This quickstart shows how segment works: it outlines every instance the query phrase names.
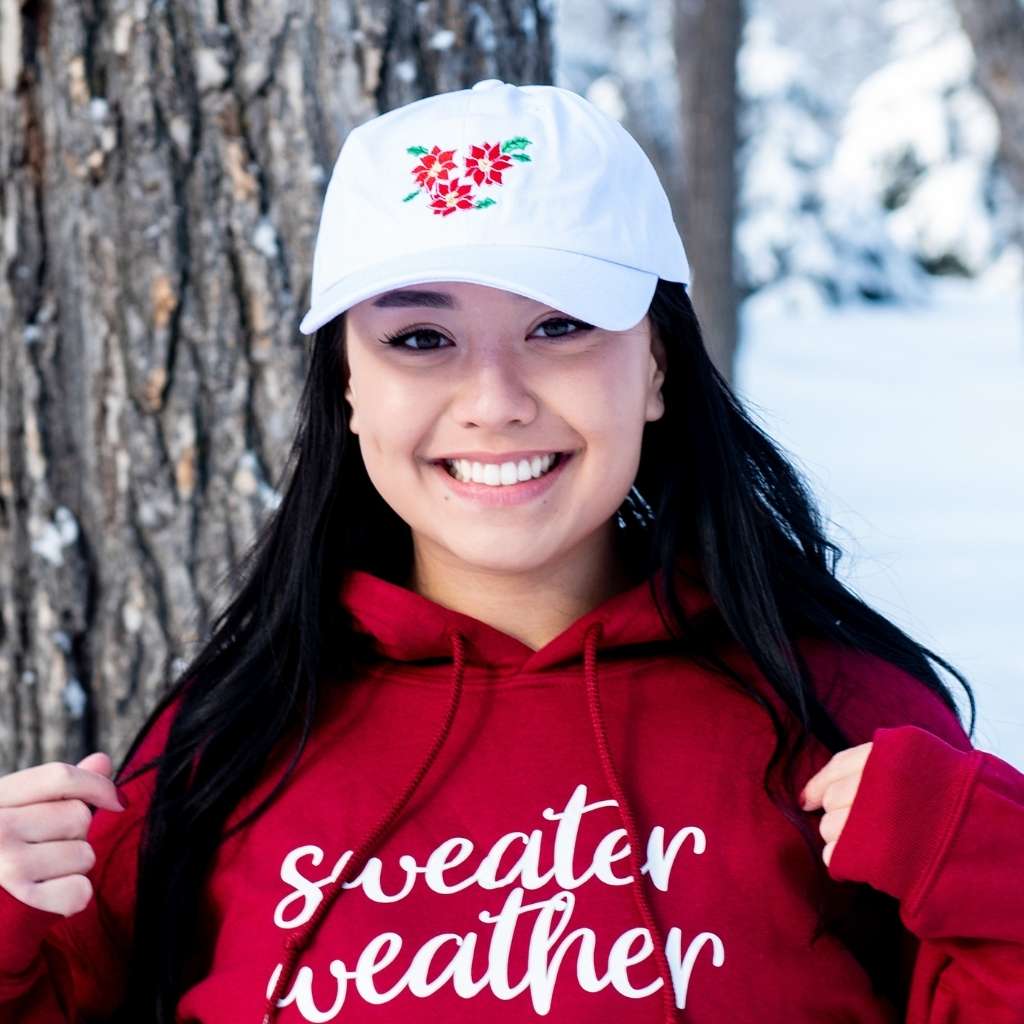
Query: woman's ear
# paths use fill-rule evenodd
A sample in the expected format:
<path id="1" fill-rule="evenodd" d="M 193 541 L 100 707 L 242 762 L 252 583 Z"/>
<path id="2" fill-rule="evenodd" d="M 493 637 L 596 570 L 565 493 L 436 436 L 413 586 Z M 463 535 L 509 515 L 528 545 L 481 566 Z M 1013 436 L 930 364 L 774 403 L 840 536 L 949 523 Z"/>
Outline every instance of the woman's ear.
<path id="1" fill-rule="evenodd" d="M 349 406 L 350 410 L 348 420 L 348 428 L 351 433 L 358 434 L 358 423 L 355 403 L 351 385 L 351 380 L 349 380 L 346 385 L 344 393 L 344 397 Z"/>
<path id="2" fill-rule="evenodd" d="M 358 422 L 352 384 L 351 369 L 348 357 L 349 333 L 350 329 L 348 312 L 341 314 L 341 337 L 340 335 L 342 373 L 345 379 L 344 398 L 349 407 L 348 428 L 353 434 L 358 434 Z"/>
<path id="3" fill-rule="evenodd" d="M 645 411 L 645 420 L 650 421 L 659 419 L 664 414 L 665 406 L 661 388 L 665 378 L 666 356 L 664 346 L 652 322 L 650 328 L 651 351 L 650 351 L 647 401 Z"/>

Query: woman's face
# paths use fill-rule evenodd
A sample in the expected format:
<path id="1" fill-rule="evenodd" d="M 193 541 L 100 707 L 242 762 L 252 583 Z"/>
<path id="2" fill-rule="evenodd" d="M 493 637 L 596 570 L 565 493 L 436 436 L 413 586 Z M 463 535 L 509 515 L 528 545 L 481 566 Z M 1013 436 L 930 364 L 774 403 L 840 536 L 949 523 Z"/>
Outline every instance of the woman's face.
<path id="1" fill-rule="evenodd" d="M 603 330 L 574 319 L 545 304 L 508 291 L 472 283 L 440 282 L 402 287 L 356 304 L 345 315 L 345 343 L 350 376 L 344 393 L 367 472 L 382 497 L 411 528 L 418 554 L 487 571 L 528 572 L 607 543 L 615 513 L 636 477 L 644 424 L 662 416 L 663 351 L 646 318 L 628 331 Z"/>

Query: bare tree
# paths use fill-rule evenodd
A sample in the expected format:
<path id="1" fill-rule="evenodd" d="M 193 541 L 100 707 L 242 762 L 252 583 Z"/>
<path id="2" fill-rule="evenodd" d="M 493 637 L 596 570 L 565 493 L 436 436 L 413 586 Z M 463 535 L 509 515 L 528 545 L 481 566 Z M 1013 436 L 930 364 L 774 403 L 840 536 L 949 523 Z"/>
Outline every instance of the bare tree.
<path id="1" fill-rule="evenodd" d="M 719 371 L 731 380 L 738 330 L 738 297 L 734 269 L 734 231 L 736 216 L 737 177 L 736 166 L 738 96 L 736 62 L 743 21 L 743 0 L 675 0 L 674 38 L 680 82 L 684 183 L 678 210 L 693 269 L 693 299 L 704 328 L 708 350 Z"/>
<path id="2" fill-rule="evenodd" d="M 339 145 L 349 129 L 385 109 L 490 76 L 516 82 L 551 82 L 550 5 L 542 0 L 341 0 L 169 2 L 15 0 L 0 7 L 0 772 L 54 758 L 76 759 L 99 747 L 116 756 L 212 618 L 216 588 L 274 504 L 307 355 L 296 325 L 303 310 L 320 202 Z"/>

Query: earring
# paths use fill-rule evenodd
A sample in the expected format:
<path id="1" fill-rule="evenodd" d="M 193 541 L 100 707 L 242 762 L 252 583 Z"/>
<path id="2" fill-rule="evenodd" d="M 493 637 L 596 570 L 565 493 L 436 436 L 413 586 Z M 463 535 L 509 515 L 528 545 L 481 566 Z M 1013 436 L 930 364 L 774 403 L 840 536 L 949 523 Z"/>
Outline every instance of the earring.
<path id="1" fill-rule="evenodd" d="M 639 525 L 645 528 L 654 521 L 655 515 L 652 508 L 634 484 L 626 495 L 623 505 L 628 506 L 628 510 Z M 622 513 L 621 508 L 617 513 L 617 526 L 625 529 L 627 522 Z"/>

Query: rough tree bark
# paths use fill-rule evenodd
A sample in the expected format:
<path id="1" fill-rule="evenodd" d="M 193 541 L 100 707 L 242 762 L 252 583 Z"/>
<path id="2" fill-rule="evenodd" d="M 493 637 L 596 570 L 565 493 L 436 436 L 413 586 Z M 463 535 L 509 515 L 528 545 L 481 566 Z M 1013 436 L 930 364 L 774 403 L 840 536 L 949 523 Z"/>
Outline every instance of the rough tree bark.
<path id="1" fill-rule="evenodd" d="M 263 0 L 154 0 L 0 0 L 0 772 L 104 749 L 116 759 L 170 678 L 175 659 L 190 653 L 224 596 L 216 589 L 274 503 L 306 361 L 296 324 L 304 309 L 319 205 L 338 147 L 349 129 L 383 110 L 490 76 L 516 82 L 552 82 L 551 0 Z"/>
<path id="2" fill-rule="evenodd" d="M 673 34 L 679 70 L 682 126 L 683 196 L 678 208 L 693 276 L 692 288 L 693 300 L 705 334 L 706 346 L 714 363 L 726 379 L 731 380 L 738 337 L 738 297 L 734 269 L 734 235 L 737 186 L 736 160 L 738 99 L 736 63 L 743 21 L 743 0 L 675 0 Z"/>

